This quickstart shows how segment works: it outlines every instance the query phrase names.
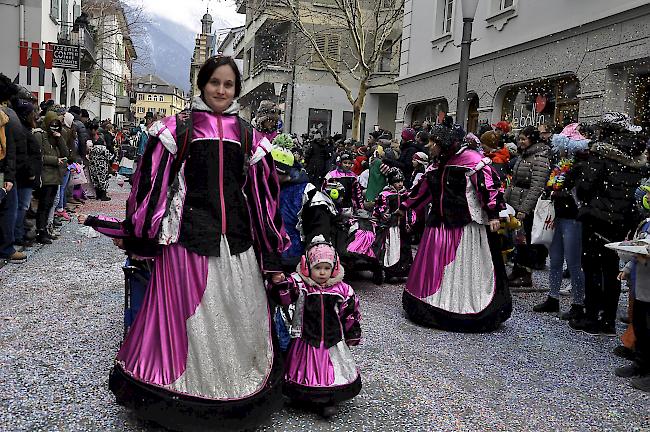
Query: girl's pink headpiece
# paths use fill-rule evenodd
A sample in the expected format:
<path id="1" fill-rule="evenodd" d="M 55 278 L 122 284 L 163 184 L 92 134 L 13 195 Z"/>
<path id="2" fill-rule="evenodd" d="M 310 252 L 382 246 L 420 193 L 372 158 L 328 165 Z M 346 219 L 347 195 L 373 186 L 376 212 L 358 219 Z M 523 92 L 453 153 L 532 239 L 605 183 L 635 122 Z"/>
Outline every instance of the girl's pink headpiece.
<path id="1" fill-rule="evenodd" d="M 327 263 L 334 267 L 336 256 L 334 248 L 331 245 L 324 243 L 320 244 L 316 244 L 307 251 L 307 258 L 308 258 L 310 267 L 313 267 L 321 263 Z"/>

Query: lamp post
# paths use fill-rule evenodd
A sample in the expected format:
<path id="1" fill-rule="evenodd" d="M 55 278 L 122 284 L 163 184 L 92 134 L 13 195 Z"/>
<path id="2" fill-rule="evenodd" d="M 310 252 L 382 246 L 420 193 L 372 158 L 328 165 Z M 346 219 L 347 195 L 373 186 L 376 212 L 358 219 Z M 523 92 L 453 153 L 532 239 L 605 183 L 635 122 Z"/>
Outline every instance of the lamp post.
<path id="1" fill-rule="evenodd" d="M 457 103 L 456 118 L 456 122 L 465 129 L 467 125 L 467 119 L 468 115 L 467 110 L 468 105 L 467 96 L 467 89 L 469 65 L 472 27 L 473 22 L 479 0 L 461 0 L 463 23 L 463 28 L 461 46 L 461 58 L 459 66 L 459 77 Z"/>

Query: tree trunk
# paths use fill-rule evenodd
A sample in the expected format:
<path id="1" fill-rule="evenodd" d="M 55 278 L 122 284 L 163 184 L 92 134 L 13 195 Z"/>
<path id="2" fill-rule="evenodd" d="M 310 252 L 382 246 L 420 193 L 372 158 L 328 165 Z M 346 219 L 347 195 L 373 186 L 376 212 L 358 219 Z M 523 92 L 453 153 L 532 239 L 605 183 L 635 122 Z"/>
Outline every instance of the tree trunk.
<path id="1" fill-rule="evenodd" d="M 357 141 L 361 141 L 363 137 L 360 135 L 364 133 L 361 129 L 361 113 L 365 102 L 366 92 L 367 91 L 363 83 L 360 86 L 359 93 L 355 101 L 352 106 L 353 110 L 352 129 L 352 139 Z"/>

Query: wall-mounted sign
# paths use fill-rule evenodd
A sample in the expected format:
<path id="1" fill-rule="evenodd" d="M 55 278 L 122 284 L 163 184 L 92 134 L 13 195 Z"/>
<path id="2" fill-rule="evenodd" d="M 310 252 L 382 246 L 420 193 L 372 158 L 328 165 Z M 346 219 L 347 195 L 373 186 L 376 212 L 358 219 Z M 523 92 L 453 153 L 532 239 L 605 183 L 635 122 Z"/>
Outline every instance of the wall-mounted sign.
<path id="1" fill-rule="evenodd" d="M 59 44 L 51 44 L 53 52 L 53 67 L 63 68 L 67 69 L 76 70 L 80 70 L 80 51 L 79 46 Z"/>

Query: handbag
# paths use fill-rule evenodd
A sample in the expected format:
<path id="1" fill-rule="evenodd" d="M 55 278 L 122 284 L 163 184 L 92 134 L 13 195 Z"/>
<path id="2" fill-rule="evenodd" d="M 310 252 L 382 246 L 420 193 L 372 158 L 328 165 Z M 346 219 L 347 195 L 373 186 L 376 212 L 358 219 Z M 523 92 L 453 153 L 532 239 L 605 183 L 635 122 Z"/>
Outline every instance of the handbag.
<path id="1" fill-rule="evenodd" d="M 77 166 L 76 169 L 72 169 L 71 172 L 70 184 L 74 186 L 88 183 L 83 164 L 78 164 L 78 168 Z"/>
<path id="2" fill-rule="evenodd" d="M 544 199 L 541 195 L 537 202 L 534 212 L 534 216 L 531 234 L 531 244 L 538 245 L 543 245 L 548 248 L 552 244 L 555 228 L 555 212 L 553 202 L 549 199 Z"/>

